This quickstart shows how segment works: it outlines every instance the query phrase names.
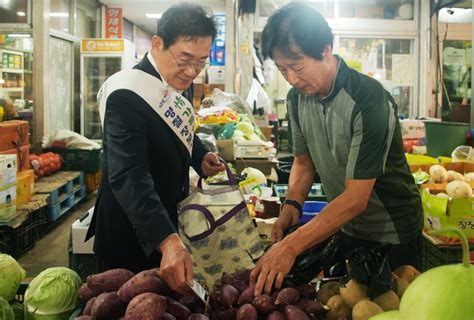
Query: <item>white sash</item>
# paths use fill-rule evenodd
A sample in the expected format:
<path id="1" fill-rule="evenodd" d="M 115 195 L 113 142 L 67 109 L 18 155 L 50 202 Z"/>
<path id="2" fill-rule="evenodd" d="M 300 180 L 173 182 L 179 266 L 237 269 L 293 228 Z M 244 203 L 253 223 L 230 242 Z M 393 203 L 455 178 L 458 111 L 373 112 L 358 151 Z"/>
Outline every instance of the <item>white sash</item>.
<path id="1" fill-rule="evenodd" d="M 132 91 L 140 96 L 165 122 L 185 146 L 191 157 L 194 134 L 194 114 L 192 105 L 186 98 L 165 86 L 161 80 L 143 71 L 136 69 L 130 69 L 121 71 L 116 73 L 106 80 L 98 92 L 97 99 L 99 103 L 99 110 L 103 129 L 107 98 L 114 90 L 125 89 Z"/>

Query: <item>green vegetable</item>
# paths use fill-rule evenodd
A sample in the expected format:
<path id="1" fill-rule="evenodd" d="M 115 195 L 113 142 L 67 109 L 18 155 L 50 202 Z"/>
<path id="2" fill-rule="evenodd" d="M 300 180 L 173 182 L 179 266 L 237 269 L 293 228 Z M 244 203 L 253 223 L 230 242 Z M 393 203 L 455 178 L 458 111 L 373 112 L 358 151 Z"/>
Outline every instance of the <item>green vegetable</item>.
<path id="1" fill-rule="evenodd" d="M 68 319 L 70 313 L 76 308 L 78 300 L 78 290 L 82 283 L 80 276 L 73 270 L 63 267 L 53 267 L 45 270 L 35 277 L 28 287 L 25 293 L 24 301 L 27 319 L 46 319 L 51 320 L 64 319 Z"/>
<path id="2" fill-rule="evenodd" d="M 8 301 L 1 297 L 0 298 L 0 319 L 5 320 L 15 320 L 15 318 L 13 310 Z"/>
<path id="3" fill-rule="evenodd" d="M 11 305 L 14 315 L 14 319 L 17 320 L 23 320 L 24 318 L 24 310 L 23 306 L 20 302 L 16 301 L 14 301 L 9 304 Z"/>
<path id="4" fill-rule="evenodd" d="M 418 171 L 412 174 L 415 180 L 415 183 L 418 184 L 422 184 L 428 181 L 430 177 L 430 175 L 426 172 L 419 169 Z"/>
<path id="5" fill-rule="evenodd" d="M 448 228 L 432 231 L 431 234 L 439 234 L 443 232 L 455 232 L 462 239 L 463 255 L 463 264 L 442 266 L 428 270 L 420 275 L 412 282 L 403 295 L 400 306 L 400 319 L 408 320 L 412 319 L 421 320 L 453 319 L 460 320 L 474 318 L 474 266 L 469 264 L 469 249 L 466 237 L 458 228 Z"/>
<path id="6" fill-rule="evenodd" d="M 26 274 L 25 270 L 20 266 L 16 260 L 9 255 L 0 253 L 0 297 L 2 297 L 8 301 L 12 300 L 15 296 L 20 286 L 21 281 L 25 278 Z"/>
<path id="7" fill-rule="evenodd" d="M 368 319 L 371 320 L 399 320 L 400 318 L 400 314 L 399 310 L 393 310 L 385 312 L 376 315 Z"/>

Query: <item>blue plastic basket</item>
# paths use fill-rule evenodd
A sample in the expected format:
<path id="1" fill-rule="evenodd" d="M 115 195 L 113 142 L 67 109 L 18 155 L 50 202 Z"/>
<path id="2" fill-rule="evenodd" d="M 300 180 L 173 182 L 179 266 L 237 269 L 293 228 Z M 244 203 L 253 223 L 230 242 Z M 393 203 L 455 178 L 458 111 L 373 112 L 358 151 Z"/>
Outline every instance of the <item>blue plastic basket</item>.
<path id="1" fill-rule="evenodd" d="M 300 222 L 305 223 L 309 221 L 315 216 L 327 205 L 327 201 L 306 201 L 303 206 L 303 213 L 301 219 L 300 217 Z"/>

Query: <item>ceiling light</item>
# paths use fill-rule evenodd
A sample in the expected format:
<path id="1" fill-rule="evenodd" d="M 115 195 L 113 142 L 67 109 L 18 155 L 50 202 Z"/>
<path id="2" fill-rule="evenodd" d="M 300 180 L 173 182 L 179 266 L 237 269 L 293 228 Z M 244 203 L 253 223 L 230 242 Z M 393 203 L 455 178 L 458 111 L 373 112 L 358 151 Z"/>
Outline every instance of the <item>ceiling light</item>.
<path id="1" fill-rule="evenodd" d="M 50 17 L 69 17 L 69 13 L 65 12 L 51 12 L 50 15 Z"/>
<path id="2" fill-rule="evenodd" d="M 17 15 L 22 17 L 26 16 L 26 13 L 22 11 L 18 11 L 17 14 Z"/>
<path id="3" fill-rule="evenodd" d="M 162 14 L 160 13 L 147 13 L 144 15 L 148 18 L 153 19 L 157 19 L 161 18 Z"/>
<path id="4" fill-rule="evenodd" d="M 8 34 L 8 37 L 15 38 L 29 38 L 30 36 L 30 34 Z"/>
<path id="5" fill-rule="evenodd" d="M 5 80 L 4 79 L 0 79 L 0 85 L 1 85 L 5 84 Z"/>

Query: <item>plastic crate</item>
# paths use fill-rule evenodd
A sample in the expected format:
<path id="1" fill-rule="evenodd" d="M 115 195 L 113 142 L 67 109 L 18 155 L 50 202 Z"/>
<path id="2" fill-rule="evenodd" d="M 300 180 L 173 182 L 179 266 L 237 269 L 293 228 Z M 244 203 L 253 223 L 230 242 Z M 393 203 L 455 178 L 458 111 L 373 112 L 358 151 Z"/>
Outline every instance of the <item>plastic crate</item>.
<path id="1" fill-rule="evenodd" d="M 22 255 L 33 247 L 37 238 L 36 237 L 36 225 L 34 222 L 34 217 L 30 214 L 27 220 L 24 221 L 19 227 L 14 229 L 8 226 L 0 227 L 0 252 L 6 253 L 17 259 Z"/>
<path id="2" fill-rule="evenodd" d="M 78 171 L 85 171 L 85 173 L 94 173 L 100 170 L 101 168 L 103 152 L 102 149 L 87 150 L 77 149 L 60 149 L 54 148 L 52 149 L 48 149 L 46 150 L 60 155 L 62 163 L 61 170 Z"/>
<path id="3" fill-rule="evenodd" d="M 327 205 L 327 201 L 305 201 L 304 205 L 303 206 L 303 211 L 302 215 L 299 222 L 306 223 L 308 222 L 313 218 Z"/>
<path id="4" fill-rule="evenodd" d="M 77 272 L 84 281 L 86 280 L 87 276 L 98 273 L 98 265 L 96 257 L 94 254 L 76 254 L 72 253 L 72 249 L 69 249 L 69 267 L 73 270 Z"/>
<path id="5" fill-rule="evenodd" d="M 437 245 L 432 242 L 427 236 L 423 234 L 422 245 L 422 271 L 425 271 L 429 269 L 443 265 L 452 264 L 458 264 L 462 262 L 462 245 Z M 471 245 L 470 247 L 471 253 L 474 249 L 474 245 Z"/>

